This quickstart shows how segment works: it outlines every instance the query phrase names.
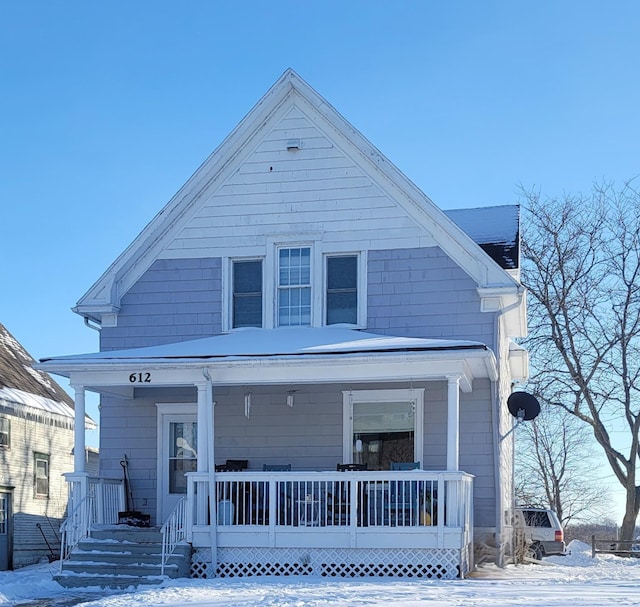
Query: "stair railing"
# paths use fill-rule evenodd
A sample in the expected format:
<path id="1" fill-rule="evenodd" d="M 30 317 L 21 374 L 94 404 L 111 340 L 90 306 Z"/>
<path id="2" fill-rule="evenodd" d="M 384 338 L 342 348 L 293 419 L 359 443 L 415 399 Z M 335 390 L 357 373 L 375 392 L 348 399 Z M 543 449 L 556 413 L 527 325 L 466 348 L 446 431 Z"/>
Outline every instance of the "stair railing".
<path id="1" fill-rule="evenodd" d="M 186 514 L 187 516 L 187 499 L 182 497 L 161 528 L 162 538 L 162 548 L 161 575 L 164 575 L 165 566 L 178 544 L 186 539 L 187 527 Z"/>
<path id="2" fill-rule="evenodd" d="M 90 532 L 94 505 L 92 497 L 88 496 L 81 500 L 65 520 L 60 527 L 61 535 L 61 549 L 60 568 L 62 569 L 63 561 L 68 558 L 72 550 L 83 538 L 88 537 Z"/>

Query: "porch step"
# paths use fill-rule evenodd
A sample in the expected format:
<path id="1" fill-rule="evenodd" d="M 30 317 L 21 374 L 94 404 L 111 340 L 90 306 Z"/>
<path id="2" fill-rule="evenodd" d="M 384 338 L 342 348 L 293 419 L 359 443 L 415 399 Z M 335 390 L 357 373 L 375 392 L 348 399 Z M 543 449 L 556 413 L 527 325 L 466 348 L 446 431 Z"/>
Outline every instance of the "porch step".
<path id="1" fill-rule="evenodd" d="M 92 537 L 83 539 L 72 551 L 70 557 L 62 563 L 62 572 L 53 577 L 64 587 L 85 587 L 96 586 L 106 588 L 123 588 L 145 584 L 160 584 L 164 579 L 161 573 L 162 547 L 162 535 L 159 528 L 141 529 L 123 526 L 115 526 L 92 531 Z M 178 545 L 166 564 L 164 570 L 164 577 L 176 578 L 189 576 L 190 568 L 191 546 L 185 543 Z"/>

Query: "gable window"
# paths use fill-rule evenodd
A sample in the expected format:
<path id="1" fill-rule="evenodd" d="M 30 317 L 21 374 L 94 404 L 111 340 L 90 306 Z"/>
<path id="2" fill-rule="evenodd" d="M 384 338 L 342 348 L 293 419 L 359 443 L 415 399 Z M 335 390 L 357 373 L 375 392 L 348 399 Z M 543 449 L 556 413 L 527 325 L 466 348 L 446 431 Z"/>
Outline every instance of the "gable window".
<path id="1" fill-rule="evenodd" d="M 238 260 L 233 262 L 232 268 L 233 276 L 232 328 L 251 327 L 262 327 L 263 304 L 262 293 L 263 289 L 262 266 L 262 260 Z"/>
<path id="2" fill-rule="evenodd" d="M 279 248 L 278 265 L 278 292 L 277 296 L 278 320 L 278 326 L 307 326 L 311 324 L 311 247 L 299 247 L 295 248 Z"/>
<path id="3" fill-rule="evenodd" d="M 35 470 L 34 477 L 34 493 L 36 497 L 49 498 L 49 455 L 38 453 L 34 453 L 34 466 Z"/>
<path id="4" fill-rule="evenodd" d="M 0 417 L 0 449 L 3 448 L 7 449 L 10 448 L 10 421 L 8 418 Z"/>
<path id="5" fill-rule="evenodd" d="M 354 255 L 336 256 L 327 257 L 326 321 L 326 325 L 339 324 L 358 324 L 358 258 Z"/>

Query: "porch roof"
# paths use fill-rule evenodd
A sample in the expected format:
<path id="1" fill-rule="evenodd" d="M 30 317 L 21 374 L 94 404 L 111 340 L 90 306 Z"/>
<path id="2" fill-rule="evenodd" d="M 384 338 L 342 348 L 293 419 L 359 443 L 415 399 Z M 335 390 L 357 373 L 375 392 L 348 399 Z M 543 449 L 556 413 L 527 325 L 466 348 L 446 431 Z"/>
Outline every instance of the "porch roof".
<path id="1" fill-rule="evenodd" d="M 107 378 L 110 372 L 141 368 L 180 372 L 178 380 L 175 374 L 165 376 L 165 381 L 181 383 L 187 379 L 187 369 L 215 368 L 217 381 L 247 383 L 247 368 L 251 368 L 251 378 L 256 382 L 305 381 L 312 377 L 316 381 L 335 381 L 347 373 L 351 379 L 389 378 L 424 377 L 426 361 L 431 371 L 428 375 L 433 378 L 457 374 L 467 377 L 469 386 L 473 377 L 488 377 L 494 380 L 497 374 L 494 354 L 484 343 L 464 340 L 429 339 L 376 334 L 343 327 L 290 327 L 274 329 L 244 329 L 200 339 L 140 348 L 46 358 L 42 358 L 38 368 L 69 377 L 73 376 L 86 385 L 113 385 L 121 382 L 117 375 Z"/>
<path id="2" fill-rule="evenodd" d="M 461 340 L 429 339 L 375 334 L 352 329 L 331 327 L 314 328 L 308 327 L 289 327 L 272 329 L 248 328 L 201 339 L 171 343 L 148 347 L 44 358 L 40 362 L 49 367 L 59 362 L 76 364 L 95 363 L 99 361 L 145 362 L 182 359 L 259 358 L 263 357 L 319 355 L 358 353 L 459 350 L 487 350 L 487 346 L 480 342 Z"/>

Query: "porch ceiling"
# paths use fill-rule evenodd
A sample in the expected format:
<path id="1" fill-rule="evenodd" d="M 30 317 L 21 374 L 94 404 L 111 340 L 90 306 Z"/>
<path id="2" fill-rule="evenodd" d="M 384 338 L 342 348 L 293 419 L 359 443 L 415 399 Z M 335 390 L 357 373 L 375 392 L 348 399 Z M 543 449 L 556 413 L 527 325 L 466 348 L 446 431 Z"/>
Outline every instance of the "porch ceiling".
<path id="1" fill-rule="evenodd" d="M 273 329 L 245 329 L 202 339 L 134 349 L 55 357 L 42 359 L 37 368 L 71 378 L 72 383 L 99 386 L 131 386 L 131 374 L 154 371 L 152 385 L 191 385 L 203 381 L 202 369 L 208 369 L 215 384 L 309 383 L 343 381 L 397 381 L 407 379 L 438 379 L 456 375 L 460 377 L 462 390 L 470 390 L 472 378 L 481 377 L 495 380 L 497 376 L 496 362 L 492 351 L 483 343 L 470 341 L 413 338 L 374 334 L 351 329 L 335 327 L 320 328 L 297 327 Z"/>

